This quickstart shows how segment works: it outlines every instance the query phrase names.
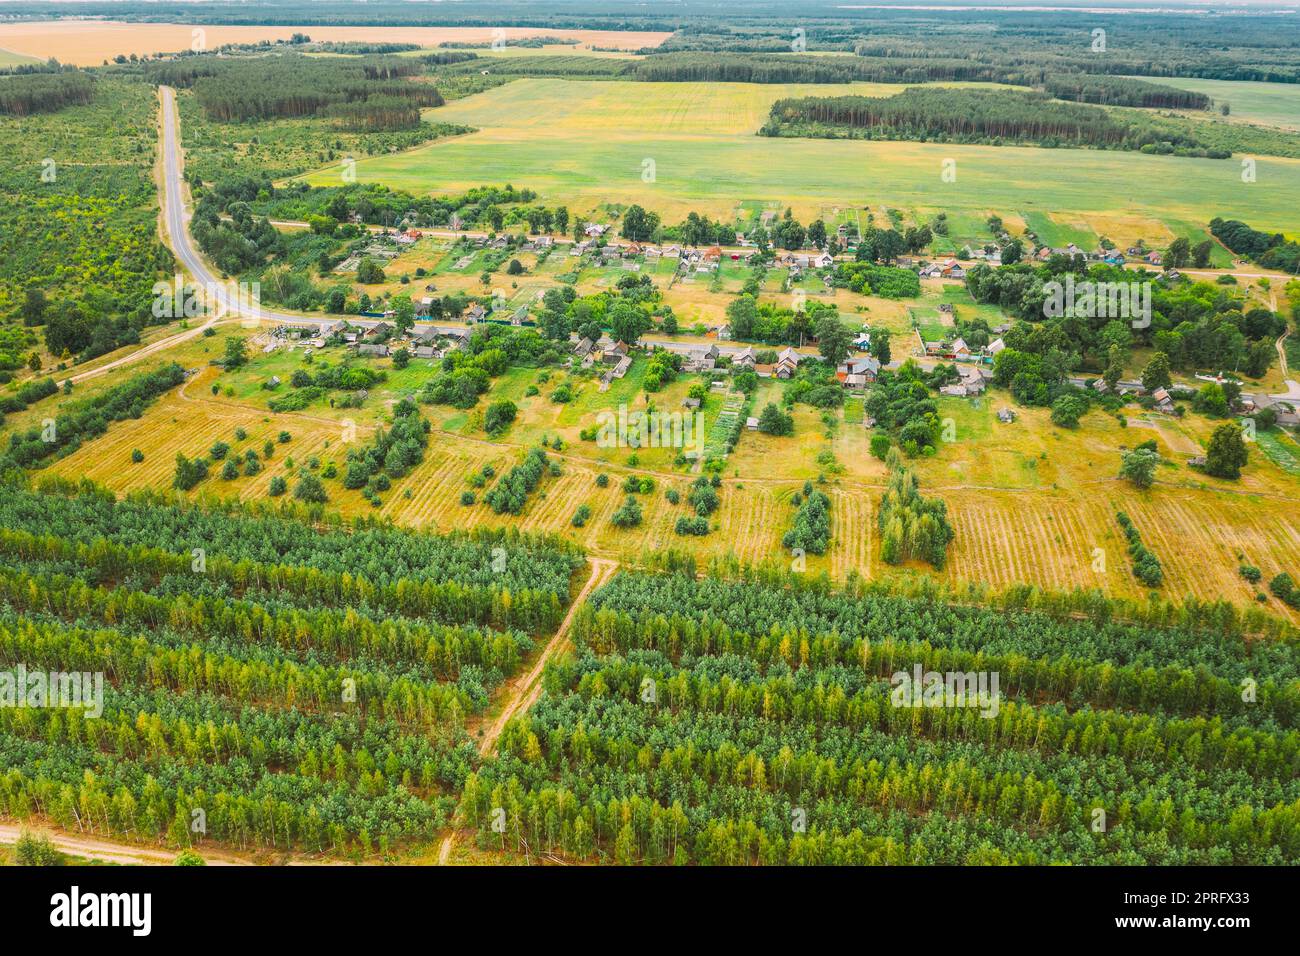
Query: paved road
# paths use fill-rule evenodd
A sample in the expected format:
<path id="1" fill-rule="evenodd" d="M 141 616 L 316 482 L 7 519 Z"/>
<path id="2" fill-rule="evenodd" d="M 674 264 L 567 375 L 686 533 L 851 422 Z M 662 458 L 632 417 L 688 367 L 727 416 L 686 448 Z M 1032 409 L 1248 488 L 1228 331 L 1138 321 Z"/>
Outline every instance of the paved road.
<path id="1" fill-rule="evenodd" d="M 169 87 L 161 86 L 163 123 L 162 124 L 165 226 L 172 250 L 196 283 L 214 297 L 218 312 L 225 311 L 251 321 L 301 321 L 302 316 L 263 308 L 257 303 L 242 301 L 225 286 L 225 280 L 215 273 L 193 244 L 189 229 L 192 216 L 184 201 L 183 188 L 183 154 L 180 144 L 174 91 Z M 204 325 L 210 325 L 218 316 L 211 316 Z"/>

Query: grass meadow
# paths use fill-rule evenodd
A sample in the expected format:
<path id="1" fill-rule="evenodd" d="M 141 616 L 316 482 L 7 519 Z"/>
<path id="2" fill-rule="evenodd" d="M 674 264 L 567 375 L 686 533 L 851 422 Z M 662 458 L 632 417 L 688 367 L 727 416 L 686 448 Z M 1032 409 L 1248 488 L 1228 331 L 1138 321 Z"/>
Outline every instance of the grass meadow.
<path id="1" fill-rule="evenodd" d="M 1157 82 L 1180 89 L 1203 93 L 1212 98 L 1215 110 L 1225 102 L 1230 106 L 1230 118 L 1240 121 L 1292 130 L 1300 130 L 1300 91 L 1295 84 L 1175 77 L 1160 77 Z"/>

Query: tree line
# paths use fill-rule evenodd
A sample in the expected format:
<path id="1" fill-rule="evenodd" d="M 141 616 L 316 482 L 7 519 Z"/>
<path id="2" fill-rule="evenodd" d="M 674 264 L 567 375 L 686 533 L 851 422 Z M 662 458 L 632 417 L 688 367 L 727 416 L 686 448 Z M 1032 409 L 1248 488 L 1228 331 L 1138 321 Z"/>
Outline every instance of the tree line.
<path id="1" fill-rule="evenodd" d="M 425 68 L 418 60 L 402 57 L 323 58 L 286 54 L 277 56 L 209 58 L 187 58 L 151 66 L 148 75 L 153 82 L 192 89 L 207 118 L 219 122 L 242 122 L 322 116 L 334 119 L 341 129 L 369 131 L 412 128 L 420 123 L 420 109 L 443 105 L 444 99 L 432 84 L 410 81 Z"/>
<path id="2" fill-rule="evenodd" d="M 759 133 L 770 136 L 791 135 L 832 136 L 847 133 L 872 138 L 893 138 L 978 143 L 1029 143 L 1047 146 L 1084 146 L 1112 149 L 1136 149 L 1167 141 L 1172 149 L 1207 150 L 1193 135 L 1166 129 L 1155 130 L 1088 103 L 1054 100 L 1046 93 L 1023 91 L 914 87 L 889 97 L 846 96 L 781 99 L 772 104 L 769 119 Z"/>
<path id="3" fill-rule="evenodd" d="M 1095 104 L 1164 109 L 1206 110 L 1212 101 L 1207 94 L 1179 89 L 1168 85 L 1126 77 L 1065 73 L 1055 73 L 1044 76 L 1041 87 L 1054 98 Z"/>
<path id="4" fill-rule="evenodd" d="M 89 74 L 78 71 L 52 73 L 33 73 L 0 79 L 0 114 L 22 117 L 38 113 L 55 112 L 71 105 L 86 105 L 94 99 L 96 87 L 95 81 Z"/>

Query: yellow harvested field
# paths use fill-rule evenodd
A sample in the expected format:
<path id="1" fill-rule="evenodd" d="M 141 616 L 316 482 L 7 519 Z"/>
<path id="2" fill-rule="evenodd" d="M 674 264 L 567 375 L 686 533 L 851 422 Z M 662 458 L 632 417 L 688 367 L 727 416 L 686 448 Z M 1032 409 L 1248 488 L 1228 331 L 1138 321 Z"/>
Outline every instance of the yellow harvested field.
<path id="1" fill-rule="evenodd" d="M 84 66 L 97 65 L 120 54 L 145 56 L 194 49 L 196 42 L 209 49 L 232 43 L 287 40 L 295 33 L 306 33 L 315 41 L 359 41 L 416 43 L 429 48 L 445 42 L 479 43 L 495 39 L 497 27 L 454 27 L 268 26 L 252 25 L 212 26 L 170 23 L 131 23 L 107 20 L 66 20 L 0 24 L 0 48 L 44 59 L 53 57 L 64 63 Z M 659 45 L 671 34 L 664 32 L 606 31 L 503 27 L 505 42 L 533 37 L 580 41 L 577 47 L 565 46 L 569 50 L 597 47 L 631 50 Z"/>

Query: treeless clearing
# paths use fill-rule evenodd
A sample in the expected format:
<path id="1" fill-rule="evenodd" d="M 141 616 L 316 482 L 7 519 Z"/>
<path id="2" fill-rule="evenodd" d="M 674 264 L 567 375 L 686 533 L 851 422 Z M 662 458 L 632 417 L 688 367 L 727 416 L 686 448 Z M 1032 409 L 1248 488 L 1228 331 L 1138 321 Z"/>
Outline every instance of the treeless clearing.
<path id="1" fill-rule="evenodd" d="M 55 56 L 60 62 L 82 66 L 97 65 L 120 54 L 145 56 L 193 49 L 196 42 L 209 49 L 232 43 L 287 40 L 295 33 L 307 33 L 314 41 L 355 41 L 416 43 L 429 48 L 445 42 L 480 43 L 494 40 L 497 27 L 412 27 L 211 25 L 144 23 L 91 20 L 59 20 L 0 24 L 0 48 L 44 59 Z M 506 43 L 531 37 L 579 40 L 578 50 L 594 46 L 632 50 L 660 45 L 670 34 L 666 32 L 607 31 L 509 27 L 503 29 Z"/>

